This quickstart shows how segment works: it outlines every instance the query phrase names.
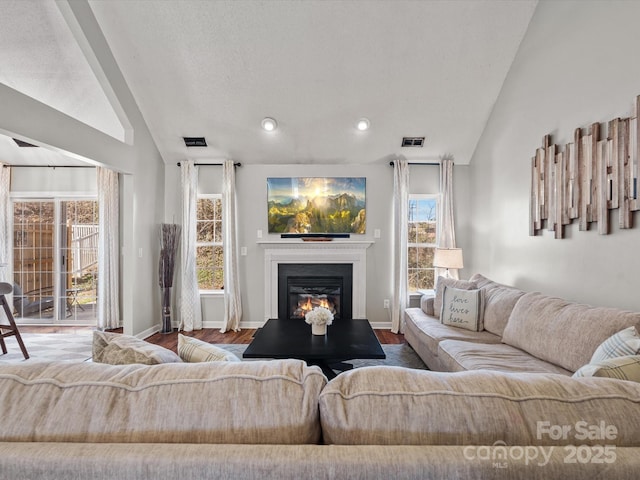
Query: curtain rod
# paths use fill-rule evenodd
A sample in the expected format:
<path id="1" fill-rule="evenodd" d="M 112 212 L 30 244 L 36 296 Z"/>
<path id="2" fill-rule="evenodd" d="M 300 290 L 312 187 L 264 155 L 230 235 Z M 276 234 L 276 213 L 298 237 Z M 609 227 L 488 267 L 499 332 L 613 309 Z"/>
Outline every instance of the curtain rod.
<path id="1" fill-rule="evenodd" d="M 98 168 L 90 165 L 18 165 L 2 164 L 3 168 L 55 168 Z"/>
<path id="2" fill-rule="evenodd" d="M 439 166 L 440 164 L 440 162 L 407 162 L 408 165 L 416 165 L 435 166 Z M 394 166 L 394 162 L 390 160 L 389 164 L 390 166 Z"/>
<path id="3" fill-rule="evenodd" d="M 221 166 L 224 164 L 220 163 L 194 163 L 194 166 Z M 236 167 L 240 167 L 243 165 L 239 162 L 237 162 L 233 164 Z M 181 162 L 177 162 L 177 166 L 181 167 Z"/>

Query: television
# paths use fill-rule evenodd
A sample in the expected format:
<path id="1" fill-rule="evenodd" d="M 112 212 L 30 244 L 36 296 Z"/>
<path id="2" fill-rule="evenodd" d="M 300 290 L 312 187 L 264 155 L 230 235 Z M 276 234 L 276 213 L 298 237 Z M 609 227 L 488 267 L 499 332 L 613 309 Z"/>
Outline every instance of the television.
<path id="1" fill-rule="evenodd" d="M 285 234 L 364 234 L 366 230 L 366 178 L 362 177 L 280 177 L 267 179 L 268 232 Z"/>

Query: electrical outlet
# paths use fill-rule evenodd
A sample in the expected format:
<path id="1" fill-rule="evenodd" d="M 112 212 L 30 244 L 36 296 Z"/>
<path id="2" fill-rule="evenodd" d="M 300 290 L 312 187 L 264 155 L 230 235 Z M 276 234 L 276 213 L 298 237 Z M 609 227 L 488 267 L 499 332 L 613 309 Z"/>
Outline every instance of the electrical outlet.
<path id="1" fill-rule="evenodd" d="M 378 239 L 381 238 L 381 230 L 379 229 L 374 229 L 374 238 Z"/>
<path id="2" fill-rule="evenodd" d="M 261 230 L 257 230 L 257 238 L 259 238 L 259 239 L 263 237 L 263 231 Z"/>
<path id="3" fill-rule="evenodd" d="M 244 246 L 242 247 L 241 247 L 240 251 L 240 255 L 242 256 L 246 256 L 247 254 L 247 248 L 248 247 Z"/>
<path id="4" fill-rule="evenodd" d="M 383 301 L 384 307 L 385 309 L 389 309 L 390 307 L 390 303 L 389 299 L 384 299 L 384 303 Z"/>

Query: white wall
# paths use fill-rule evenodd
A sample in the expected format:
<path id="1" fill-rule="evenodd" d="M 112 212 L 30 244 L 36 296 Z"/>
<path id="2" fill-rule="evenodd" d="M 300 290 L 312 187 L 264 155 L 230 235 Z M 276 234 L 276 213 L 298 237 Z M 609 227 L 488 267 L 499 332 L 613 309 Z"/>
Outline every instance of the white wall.
<path id="1" fill-rule="evenodd" d="M 571 142 L 575 128 L 630 115 L 633 102 L 640 91 L 640 62 L 636 61 L 640 43 L 640 31 L 637 22 L 640 17 L 640 2 L 594 1 L 542 1 L 538 6 L 471 162 L 470 204 L 473 221 L 469 223 L 468 270 L 480 272 L 498 281 L 584 303 L 640 310 L 638 290 L 640 217 L 634 213 L 635 228 L 624 231 L 617 229 L 617 210 L 612 211 L 612 234 L 605 236 L 598 235 L 594 224 L 588 232 L 578 231 L 577 223 L 565 227 L 565 239 L 555 240 L 550 231 L 535 237 L 528 236 L 528 217 L 530 182 L 530 161 L 545 134 L 551 133 L 554 144 L 562 145 Z"/>
<path id="2" fill-rule="evenodd" d="M 240 220 L 238 228 L 239 246 L 247 246 L 247 256 L 240 256 L 240 284 L 243 300 L 243 315 L 242 328 L 260 326 L 264 320 L 264 250 L 258 245 L 257 230 L 263 230 L 263 240 L 280 240 L 280 234 L 267 234 L 267 178 L 293 176 L 343 176 L 366 177 L 367 230 L 365 235 L 352 235 L 351 239 L 363 239 L 375 242 L 367 250 L 367 316 L 372 323 L 390 325 L 389 310 L 383 309 L 383 299 L 392 299 L 392 258 L 393 168 L 385 163 L 377 165 L 311 165 L 307 164 L 271 165 L 244 165 L 236 169 L 236 183 L 238 199 L 238 213 Z M 168 165 L 165 180 L 165 221 L 181 223 L 179 168 Z M 438 193 L 438 182 L 439 174 L 437 166 L 410 166 L 411 193 Z M 199 167 L 199 193 L 221 193 L 222 167 Z M 204 326 L 219 326 L 224 312 L 222 296 L 204 296 L 202 300 Z M 460 195 L 462 205 L 467 204 L 468 180 L 468 167 L 456 167 L 454 174 L 456 181 L 456 195 Z M 468 222 L 467 217 L 463 212 L 458 223 L 462 232 Z M 381 238 L 375 240 L 373 233 L 376 228 L 381 230 Z"/>
<path id="3" fill-rule="evenodd" d="M 238 236 L 240 246 L 247 246 L 247 255 L 240 257 L 240 288 L 242 292 L 243 316 L 241 327 L 246 328 L 264 322 L 264 252 L 258 243 L 257 231 L 262 230 L 264 240 L 279 240 L 281 235 L 267 234 L 267 177 L 321 176 L 367 177 L 367 233 L 363 235 L 352 235 L 352 239 L 369 240 L 375 242 L 367 250 L 367 316 L 372 323 L 390 325 L 389 310 L 383 309 L 383 299 L 390 299 L 392 294 L 391 261 L 392 257 L 393 169 L 388 163 L 379 165 L 244 165 L 236 169 L 236 186 L 238 194 Z M 165 183 L 165 221 L 181 223 L 179 168 L 168 165 Z M 411 166 L 411 193 L 438 193 L 438 166 Z M 225 312 L 222 297 L 213 295 L 202 297 L 203 320 L 206 326 L 219 326 Z M 222 167 L 199 167 L 199 193 L 221 193 Z M 467 183 L 466 167 L 456 167 L 454 175 L 460 182 L 460 195 L 464 196 L 468 190 Z M 374 229 L 380 229 L 381 238 L 373 238 Z"/>
<path id="4" fill-rule="evenodd" d="M 87 33 L 89 42 L 105 73 L 133 129 L 134 141 L 132 145 L 125 144 L 0 83 L 0 133 L 25 138 L 44 147 L 99 164 L 127 174 L 121 176 L 122 184 L 121 227 L 122 253 L 122 316 L 125 333 L 145 336 L 158 329 L 160 318 L 160 297 L 157 277 L 158 251 L 158 228 L 164 216 L 163 202 L 164 190 L 164 164 L 141 114 L 104 39 L 88 4 L 81 2 L 73 2 L 69 5 Z M 44 175 L 54 175 L 50 172 Z"/>

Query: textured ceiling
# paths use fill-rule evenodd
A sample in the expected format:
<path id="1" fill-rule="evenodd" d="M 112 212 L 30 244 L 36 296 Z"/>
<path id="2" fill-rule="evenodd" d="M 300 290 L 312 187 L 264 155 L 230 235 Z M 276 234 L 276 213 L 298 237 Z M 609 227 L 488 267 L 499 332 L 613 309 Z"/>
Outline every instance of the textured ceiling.
<path id="1" fill-rule="evenodd" d="M 91 7 L 166 163 L 173 163 L 188 158 L 202 159 L 229 158 L 246 163 L 378 163 L 400 154 L 409 159 L 435 159 L 451 153 L 459 165 L 469 162 L 536 6 L 536 0 L 506 1 L 485 0 L 431 1 L 302 1 L 88 0 Z M 402 136 L 426 136 L 425 148 L 400 148 Z M 181 136 L 206 136 L 209 147 L 186 149 Z M 267 134 L 259 126 L 264 116 L 276 117 L 280 128 Z M 360 116 L 370 118 L 371 128 L 366 133 L 355 130 L 355 123 Z"/>

